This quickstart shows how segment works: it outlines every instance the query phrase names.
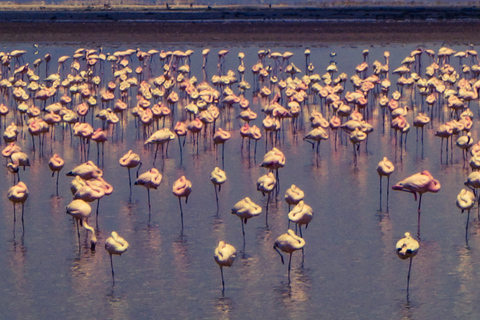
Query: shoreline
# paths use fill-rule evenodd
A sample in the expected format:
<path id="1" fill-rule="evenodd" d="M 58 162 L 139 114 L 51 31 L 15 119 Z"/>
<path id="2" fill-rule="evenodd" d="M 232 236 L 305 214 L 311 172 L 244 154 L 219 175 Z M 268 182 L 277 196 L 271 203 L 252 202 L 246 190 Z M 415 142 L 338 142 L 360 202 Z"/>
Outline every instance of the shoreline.
<path id="1" fill-rule="evenodd" d="M 480 6 L 415 6 L 411 5 L 393 6 L 339 6 L 335 7 L 325 6 L 312 7 L 278 6 L 219 6 L 213 7 L 207 6 L 168 6 L 168 10 L 165 6 L 119 6 L 115 5 L 107 6 L 62 6 L 48 5 L 44 6 L 24 5 L 0 5 L 0 22 L 133 22 L 195 22 L 224 21 L 361 21 L 480 21 Z"/>

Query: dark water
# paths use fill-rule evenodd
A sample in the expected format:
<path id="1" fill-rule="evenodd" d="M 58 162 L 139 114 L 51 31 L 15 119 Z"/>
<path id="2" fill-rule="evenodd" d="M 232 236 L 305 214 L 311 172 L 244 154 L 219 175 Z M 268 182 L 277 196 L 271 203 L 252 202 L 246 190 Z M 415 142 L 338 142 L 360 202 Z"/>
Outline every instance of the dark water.
<path id="1" fill-rule="evenodd" d="M 31 137 L 24 125 L 17 142 L 30 157 L 31 166 L 19 174 L 31 192 L 25 206 L 25 233 L 18 219 L 14 230 L 12 205 L 5 195 L 1 203 L 3 213 L 0 223 L 0 271 L 2 275 L 0 310 L 5 319 L 57 318 L 62 319 L 231 319 L 427 319 L 478 318 L 480 311 L 478 294 L 480 279 L 478 269 L 480 238 L 475 205 L 469 227 L 469 246 L 465 242 L 465 216 L 454 204 L 470 169 L 463 161 L 460 148 L 440 158 L 440 138 L 433 135 L 440 123 L 447 120 L 450 114 L 442 109 L 425 131 L 424 143 L 417 141 L 413 126 L 403 147 L 397 144 L 387 121 L 384 129 L 378 100 L 370 101 L 368 122 L 376 129 L 369 135 L 367 147 L 363 142 L 355 164 L 352 146 L 345 133 L 339 135 L 336 148 L 333 134 L 321 144 L 319 157 L 302 139 L 310 129 L 309 112 L 320 109 L 320 99 L 312 95 L 303 108 L 299 130 L 294 134 L 289 120 L 285 121 L 277 147 L 285 153 L 287 165 L 279 170 L 280 185 L 278 194 L 269 205 L 268 228 L 265 223 L 266 197 L 256 190 L 256 180 L 268 171 L 259 167 L 264 154 L 273 147 L 265 144 L 265 136 L 258 142 L 256 154 L 245 145 L 242 152 L 237 106 L 229 118 L 224 111 L 217 125 L 230 131 L 232 139 L 226 142 L 224 167 L 228 178 L 220 191 L 218 213 L 210 173 L 215 166 L 222 166 L 221 157 L 217 157 L 210 137 L 200 139 L 198 155 L 188 135 L 181 161 L 178 140 L 171 142 L 166 159 L 157 158 L 156 166 L 164 176 L 160 188 L 151 191 L 152 209 L 150 223 L 148 217 L 147 194 L 143 187 L 134 186 L 130 202 L 127 170 L 119 166 L 118 159 L 130 149 L 139 154 L 143 162 L 141 173 L 151 168 L 155 149 L 143 147 L 143 135 L 130 112 L 109 136 L 102 165 L 105 180 L 113 185 L 114 193 L 101 199 L 97 250 L 91 252 L 82 229 L 80 250 L 74 223 L 65 213 L 65 206 L 73 199 L 69 189 L 71 179 L 64 174 L 81 163 L 79 138 L 71 137 L 68 127 L 56 126 L 54 138 L 47 138 L 42 152 L 33 152 Z M 207 80 L 217 73 L 217 51 L 228 48 L 224 70 L 238 70 L 238 52 L 245 52 L 245 78 L 253 87 L 245 93 L 252 108 L 260 116 L 253 123 L 262 128 L 262 101 L 254 92 L 251 68 L 256 62 L 258 49 L 294 52 L 292 62 L 305 72 L 304 50 L 310 47 L 315 73 L 324 74 L 331 60 L 337 61 L 339 71 L 353 76 L 355 67 L 363 61 L 362 50 L 369 49 L 369 66 L 376 60 L 383 62 L 383 51 L 390 51 L 391 96 L 398 76 L 391 73 L 410 52 L 420 46 L 438 51 L 443 44 L 457 50 L 468 50 L 470 45 L 457 38 L 454 42 L 417 43 L 414 34 L 410 43 L 378 43 L 374 37 L 368 42 L 351 45 L 336 43 L 251 43 L 241 46 L 228 42 L 214 42 L 202 45 L 186 43 L 143 43 L 140 35 L 137 43 L 64 42 L 44 43 L 39 39 L 37 48 L 31 43 L 3 43 L 1 51 L 26 50 L 24 61 L 32 66 L 34 60 L 48 53 L 52 54 L 51 73 L 57 68 L 56 61 L 62 55 L 71 55 L 79 47 L 102 49 L 105 54 L 130 48 L 194 51 L 191 60 L 192 75 L 202 80 L 202 49 L 211 48 L 207 69 Z M 389 186 L 416 172 L 428 170 L 443 184 L 440 192 L 423 196 L 420 250 L 413 262 L 409 299 L 406 290 L 408 261 L 401 261 L 395 254 L 395 244 L 407 230 L 417 237 L 417 205 L 412 195 L 391 190 L 387 205 L 385 189 L 380 205 L 377 163 L 385 156 L 393 161 L 396 167 Z M 305 191 L 305 202 L 313 208 L 315 217 L 304 234 L 306 242 L 304 260 L 300 252 L 293 253 L 291 283 L 287 279 L 287 268 L 272 248 L 276 238 L 287 230 L 288 206 L 283 199 L 285 191 L 293 183 Z M 234 204 L 247 196 L 263 207 L 262 214 L 248 221 L 245 227 L 247 245 L 243 248 L 240 220 L 229 213 Z M 232 267 L 224 269 L 226 288 L 222 294 L 220 271 L 213 259 L 214 249 L 221 239 L 237 247 L 237 258 Z M 131 244 L 129 250 L 120 257 L 114 256 L 116 283 L 112 288 L 109 255 L 103 248 L 105 240 L 114 229 Z M 178 200 L 172 193 L 172 183 L 183 175 L 193 182 L 193 190 L 187 204 L 183 203 L 185 227 L 182 232 Z M 52 153 L 59 153 L 66 161 L 60 177 L 59 196 L 55 196 L 55 183 L 47 164 Z M 411 89 L 404 88 L 401 105 L 413 106 L 406 119 L 411 123 L 423 104 L 418 93 L 413 104 L 410 98 Z M 0 193 L 6 195 L 14 177 L 4 167 Z M 477 140 L 478 101 L 472 101 L 469 106 L 475 114 L 472 136 Z M 105 64 L 101 87 L 112 79 L 110 63 Z M 175 121 L 187 117 L 182 110 L 186 102 L 182 100 L 176 106 Z M 161 73 L 158 56 L 152 71 L 157 76 Z M 130 108 L 136 105 L 135 87 L 129 101 Z M 96 161 L 96 149 L 92 143 L 89 159 Z M 12 110 L 7 117 L 7 123 L 17 121 Z M 422 55 L 422 68 L 428 65 L 428 57 Z M 14 108 L 16 104 L 4 97 L 2 101 Z M 46 74 L 43 63 L 40 68 L 41 81 Z M 459 71 L 458 59 L 452 59 L 451 64 Z M 101 122 L 94 118 L 93 128 L 101 127 Z M 352 83 L 347 81 L 346 90 L 352 91 Z M 140 63 L 133 58 L 132 70 Z"/>

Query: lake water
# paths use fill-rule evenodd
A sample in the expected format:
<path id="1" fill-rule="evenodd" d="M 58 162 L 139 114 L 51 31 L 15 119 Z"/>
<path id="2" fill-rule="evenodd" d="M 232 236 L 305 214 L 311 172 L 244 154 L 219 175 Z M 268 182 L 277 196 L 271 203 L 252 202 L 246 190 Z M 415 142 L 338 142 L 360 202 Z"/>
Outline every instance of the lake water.
<path id="1" fill-rule="evenodd" d="M 1 51 L 27 50 L 22 61 L 32 67 L 35 59 L 51 54 L 50 74 L 56 71 L 58 57 L 73 54 L 77 48 L 100 49 L 107 53 L 128 49 L 191 50 L 191 75 L 202 81 L 202 49 L 211 48 L 206 70 L 208 80 L 217 73 L 217 52 L 222 49 L 229 49 L 222 71 L 237 71 L 239 51 L 245 53 L 245 79 L 253 87 L 244 94 L 259 117 L 251 123 L 261 127 L 263 136 L 254 154 L 254 145 L 242 145 L 238 105 L 229 117 L 224 110 L 216 125 L 228 130 L 233 137 L 225 144 L 224 164 L 215 151 L 211 137 L 200 138 L 197 152 L 189 133 L 181 155 L 177 138 L 170 144 L 167 158 L 157 157 L 156 166 L 164 176 L 159 189 L 150 191 L 152 206 L 149 222 L 146 188 L 134 185 L 130 202 L 127 169 L 119 165 L 119 158 L 131 149 L 140 155 L 143 163 L 140 173 L 152 168 L 155 148 L 144 146 L 143 133 L 129 110 L 113 133 L 110 129 L 101 165 L 105 180 L 114 186 L 114 192 L 100 201 L 98 243 L 95 251 L 91 251 L 82 229 L 80 249 L 75 224 L 65 211 L 72 198 L 67 172 L 82 163 L 79 138 L 71 136 L 68 127 L 56 125 L 54 138 L 47 135 L 42 152 L 33 152 L 32 141 L 26 126 L 22 126 L 17 143 L 30 157 L 31 166 L 19 174 L 31 192 L 25 204 L 25 230 L 23 234 L 20 219 L 13 225 L 13 208 L 6 195 L 13 182 L 13 175 L 4 167 L 0 187 L 2 215 L 0 219 L 0 271 L 2 275 L 0 311 L 5 319 L 362 319 L 477 319 L 480 314 L 480 276 L 479 272 L 480 238 L 475 206 L 471 216 L 467 246 L 465 242 L 466 214 L 461 215 L 454 202 L 470 170 L 457 146 L 441 159 L 441 139 L 433 135 L 440 123 L 448 120 L 450 113 L 441 108 L 425 131 L 423 145 L 412 128 L 402 149 L 387 121 L 384 128 L 378 98 L 370 99 L 368 122 L 375 128 L 368 138 L 368 147 L 363 141 L 355 162 L 352 145 L 344 132 L 321 143 L 319 156 L 303 138 L 310 129 L 309 112 L 320 109 L 320 98 L 312 95 L 303 107 L 298 129 L 294 134 L 289 119 L 284 122 L 277 146 L 286 156 L 286 166 L 279 170 L 279 191 L 269 204 L 268 227 L 265 222 L 266 197 L 256 190 L 256 180 L 268 171 L 260 166 L 263 155 L 272 148 L 271 140 L 266 146 L 262 123 L 262 100 L 255 89 L 251 68 L 258 60 L 257 51 L 268 48 L 273 52 L 291 51 L 294 55 L 290 60 L 305 73 L 305 49 L 311 49 L 310 61 L 315 67 L 314 73 L 323 75 L 330 61 L 336 61 L 339 71 L 351 77 L 356 66 L 363 62 L 363 50 L 368 49 L 369 75 L 375 60 L 384 63 L 384 51 L 390 51 L 391 97 L 398 76 L 391 73 L 410 52 L 420 47 L 438 51 L 444 44 L 455 50 L 469 50 L 473 39 L 451 38 L 447 33 L 444 40 L 427 41 L 412 34 L 409 42 L 379 41 L 374 34 L 368 41 L 343 43 L 341 38 L 334 42 L 311 41 L 231 42 L 223 38 L 206 43 L 169 41 L 143 42 L 140 34 L 136 41 L 107 40 L 100 32 L 97 39 L 44 42 L 3 42 Z M 379 204 L 379 179 L 375 166 L 385 155 L 395 163 L 395 170 L 391 177 L 390 186 L 406 177 L 426 169 L 443 185 L 437 194 L 428 193 L 423 197 L 420 251 L 413 260 L 409 297 L 406 291 L 408 263 L 397 258 L 394 246 L 407 230 L 417 238 L 417 204 L 411 194 L 390 190 L 387 204 L 384 179 L 382 200 Z M 283 265 L 273 247 L 276 238 L 287 231 L 288 206 L 284 200 L 285 191 L 293 183 L 305 191 L 305 203 L 313 208 L 315 217 L 303 234 L 306 242 L 303 261 L 301 252 L 293 253 L 291 281 L 287 280 L 287 265 Z M 240 219 L 230 213 L 233 204 L 247 196 L 263 207 L 262 214 L 249 220 L 245 227 L 246 242 L 243 248 Z M 224 268 L 226 288 L 222 293 L 220 271 L 213 258 L 214 249 L 221 239 L 237 247 L 237 258 L 231 268 Z M 109 256 L 102 246 L 112 231 L 116 231 L 130 243 L 127 253 L 113 258 L 116 284 L 112 286 Z M 186 205 L 183 201 L 184 227 L 182 231 L 178 200 L 172 193 L 173 182 L 183 175 L 193 182 L 193 190 Z M 210 174 L 214 167 L 223 165 L 228 177 L 219 194 L 218 212 Z M 55 195 L 55 179 L 48 168 L 48 160 L 54 152 L 66 159 L 59 181 L 59 196 Z M 410 106 L 407 117 L 410 124 L 421 107 L 421 96 L 417 93 L 413 104 L 410 97 L 411 89 L 404 88 L 400 104 Z M 478 99 L 469 104 L 475 115 L 472 136 L 478 140 Z M 113 79 L 110 63 L 105 61 L 100 88 Z M 182 98 L 175 106 L 175 122 L 188 117 L 183 110 L 186 103 Z M 14 101 L 3 97 L 2 101 L 10 106 L 7 123 L 14 121 Z M 151 77 L 160 75 L 161 63 L 156 55 Z M 128 101 L 131 109 L 137 104 L 135 86 Z M 97 162 L 96 146 L 91 144 L 90 159 Z M 41 83 L 45 77 L 44 61 L 39 67 Z M 452 58 L 451 63 L 462 76 L 458 60 Z M 422 54 L 422 76 L 429 58 Z M 134 56 L 130 64 L 133 70 L 140 64 Z M 101 120 L 93 118 L 93 128 L 101 127 Z M 352 91 L 352 83 L 347 80 L 346 91 Z M 92 203 L 92 225 L 96 203 Z M 462 62 L 471 65 L 470 58 Z M 232 90 L 238 94 L 237 84 Z M 275 64 L 268 58 L 266 64 Z"/>

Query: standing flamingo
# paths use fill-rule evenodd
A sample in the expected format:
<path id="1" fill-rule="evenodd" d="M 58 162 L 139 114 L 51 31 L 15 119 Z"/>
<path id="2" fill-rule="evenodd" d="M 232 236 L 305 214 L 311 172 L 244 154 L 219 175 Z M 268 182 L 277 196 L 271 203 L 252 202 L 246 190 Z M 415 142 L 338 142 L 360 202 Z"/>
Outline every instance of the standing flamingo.
<path id="1" fill-rule="evenodd" d="M 394 166 L 392 162 L 386 157 L 384 157 L 378 164 L 376 169 L 379 175 L 380 179 L 380 211 L 381 209 L 382 189 L 382 177 L 385 176 L 387 177 L 387 212 L 388 210 L 388 205 L 389 187 L 389 183 L 391 172 L 392 174 L 394 170 Z"/>
<path id="2" fill-rule="evenodd" d="M 76 167 L 65 175 L 70 176 L 79 176 L 83 179 L 87 180 L 100 177 L 103 176 L 103 170 L 99 169 L 91 160 Z"/>
<path id="3" fill-rule="evenodd" d="M 137 179 L 138 177 L 138 173 L 141 167 L 142 163 L 140 160 L 140 156 L 132 151 L 133 150 L 129 150 L 126 154 L 119 159 L 119 162 L 122 167 L 127 167 L 128 171 L 129 180 L 130 194 L 130 200 L 132 191 L 131 186 L 131 176 L 130 169 L 138 166 L 138 168 L 136 174 Z"/>
<path id="4" fill-rule="evenodd" d="M 275 189 L 276 184 L 276 180 L 274 175 L 271 171 L 269 173 L 262 176 L 257 180 L 257 191 L 261 191 L 263 196 L 264 196 L 266 192 L 268 194 L 266 208 L 266 223 L 268 226 L 268 210 L 271 192 Z"/>
<path id="5" fill-rule="evenodd" d="M 58 154 L 54 154 L 49 161 L 48 166 L 49 164 L 49 167 L 52 172 L 52 177 L 54 176 L 55 172 L 57 172 L 56 189 L 56 194 L 58 197 L 58 187 L 59 173 L 63 167 L 65 162 Z"/>
<path id="6" fill-rule="evenodd" d="M 220 192 L 221 186 L 226 180 L 227 178 L 225 171 L 224 171 L 218 167 L 215 167 L 211 174 L 211 175 L 210 179 L 214 186 L 216 199 L 217 207 L 217 214 L 218 212 L 218 200 L 217 185 L 218 187 L 218 192 Z"/>
<path id="7" fill-rule="evenodd" d="M 225 286 L 223 274 L 223 267 L 231 267 L 235 259 L 236 255 L 236 251 L 235 247 L 222 241 L 221 240 L 215 250 L 214 257 L 215 262 L 219 265 L 221 272 L 223 292 L 225 290 Z"/>
<path id="8" fill-rule="evenodd" d="M 241 219 L 242 227 L 243 239 L 244 247 L 245 249 L 245 237 L 244 224 L 246 224 L 248 219 L 259 215 L 262 211 L 261 207 L 256 204 L 248 197 L 246 197 L 235 204 L 230 213 L 237 215 Z"/>
<path id="9" fill-rule="evenodd" d="M 288 228 L 287 233 L 281 235 L 277 238 L 273 247 L 281 257 L 282 265 L 284 262 L 283 255 L 278 251 L 278 247 L 282 251 L 290 254 L 288 269 L 288 280 L 290 283 L 290 278 L 291 262 L 292 254 L 294 251 L 302 249 L 305 245 L 305 240 L 302 238 L 297 236 L 293 230 L 289 229 Z"/>
<path id="10" fill-rule="evenodd" d="M 147 190 L 148 201 L 149 213 L 149 222 L 150 220 L 150 214 L 151 210 L 150 199 L 150 188 L 157 189 L 157 188 L 160 184 L 162 180 L 162 176 L 159 171 L 155 168 L 153 168 L 148 171 L 144 173 L 141 174 L 136 180 L 134 184 L 144 186 Z"/>
<path id="11" fill-rule="evenodd" d="M 419 194 L 418 215 L 418 233 L 420 233 L 420 223 L 421 205 L 421 201 L 423 193 L 428 192 L 436 193 L 440 190 L 441 186 L 440 182 L 432 177 L 429 171 L 426 170 L 406 178 L 398 183 L 391 188 L 394 190 L 403 191 L 413 193 L 415 201 L 417 201 L 417 193 Z"/>
<path id="12" fill-rule="evenodd" d="M 302 199 L 298 203 L 288 214 L 289 223 L 291 222 L 289 221 L 296 223 L 297 226 L 298 224 L 300 237 L 303 237 L 301 227 L 303 225 L 305 225 L 305 229 L 306 229 L 313 218 L 313 212 L 312 208 L 308 205 L 306 205 Z"/>
<path id="13" fill-rule="evenodd" d="M 469 221 L 470 211 L 473 206 L 475 202 L 475 194 L 471 191 L 466 189 L 462 189 L 458 195 L 457 194 L 456 204 L 459 209 L 460 207 L 462 214 L 466 209 L 468 214 L 467 216 L 466 229 L 466 233 L 465 237 L 466 241 L 466 245 L 468 246 L 468 225 Z"/>
<path id="14" fill-rule="evenodd" d="M 24 231 L 24 204 L 28 197 L 28 189 L 25 183 L 21 181 L 15 185 L 10 188 L 9 189 L 7 193 L 7 198 L 13 203 L 14 213 L 14 225 L 16 221 L 15 206 L 18 202 L 22 204 L 22 228 Z"/>
<path id="15" fill-rule="evenodd" d="M 110 255 L 111 267 L 113 286 L 115 285 L 114 272 L 113 264 L 112 255 L 120 255 L 127 251 L 127 250 L 129 246 L 128 242 L 123 238 L 118 235 L 114 230 L 111 234 L 111 237 L 107 238 L 106 242 L 105 243 L 105 248 L 109 254 Z"/>
<path id="16" fill-rule="evenodd" d="M 190 194 L 192 190 L 192 185 L 191 181 L 187 180 L 185 176 L 181 176 L 178 180 L 176 180 L 173 184 L 172 190 L 174 195 L 178 197 L 180 209 L 181 211 L 181 217 L 182 231 L 183 229 L 183 211 L 181 202 L 181 198 L 184 197 L 186 198 L 186 204 L 188 201 L 188 197 Z"/>
<path id="17" fill-rule="evenodd" d="M 305 196 L 303 191 L 295 185 L 293 183 L 290 188 L 286 190 L 285 196 L 285 200 L 289 206 L 288 210 L 290 211 L 290 207 L 291 205 L 295 205 L 299 203 L 299 201 L 303 200 L 304 196 Z"/>
<path id="18" fill-rule="evenodd" d="M 396 244 L 396 248 L 397 254 L 401 260 L 410 258 L 409 270 L 407 280 L 407 300 L 409 293 L 409 285 L 412 262 L 413 257 L 418 253 L 419 245 L 418 241 L 411 237 L 410 233 L 406 231 L 405 237 L 399 240 Z"/>
<path id="19" fill-rule="evenodd" d="M 80 239 L 79 224 L 85 228 L 86 230 L 91 232 L 91 250 L 95 250 L 95 248 L 97 241 L 96 233 L 94 228 L 88 225 L 88 218 L 91 212 L 91 207 L 86 201 L 79 199 L 76 199 L 66 206 L 66 213 L 70 215 L 75 218 L 77 229 L 77 233 L 79 241 L 79 249 L 80 247 Z"/>
<path id="20" fill-rule="evenodd" d="M 153 166 L 155 166 L 156 156 L 157 158 L 157 153 L 159 145 L 163 146 L 162 147 L 162 158 L 164 157 L 163 150 L 164 143 L 165 144 L 167 144 L 165 155 L 169 156 L 168 155 L 168 145 L 171 140 L 175 139 L 175 133 L 173 132 L 168 128 L 161 128 L 163 129 L 158 130 L 151 135 L 145 142 L 145 145 L 154 143 L 155 145 L 156 143 L 155 155 L 154 157 Z"/>

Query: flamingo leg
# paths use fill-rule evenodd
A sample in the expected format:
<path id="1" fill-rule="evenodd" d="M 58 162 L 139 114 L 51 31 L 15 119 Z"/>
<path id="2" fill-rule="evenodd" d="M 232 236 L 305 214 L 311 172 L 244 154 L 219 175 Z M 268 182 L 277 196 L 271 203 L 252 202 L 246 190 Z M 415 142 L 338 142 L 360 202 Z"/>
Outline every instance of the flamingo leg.
<path id="1" fill-rule="evenodd" d="M 151 188 L 147 188 L 147 196 L 148 200 L 149 216 L 149 220 L 150 222 L 151 211 L 150 196 L 150 194 L 149 189 Z"/>
<path id="2" fill-rule="evenodd" d="M 290 255 L 288 269 L 288 280 L 290 283 L 290 273 L 291 267 L 292 253 L 294 252 L 291 252 Z"/>
<path id="3" fill-rule="evenodd" d="M 178 197 L 179 203 L 181 214 L 181 221 L 182 231 L 184 226 L 183 223 L 183 211 L 181 201 L 181 197 Z"/>
<path id="4" fill-rule="evenodd" d="M 469 219 L 470 213 L 470 209 L 468 209 L 467 214 L 466 230 L 465 238 L 466 242 L 466 246 L 468 246 L 468 229 Z"/>
<path id="5" fill-rule="evenodd" d="M 111 269 L 112 275 L 112 279 L 113 283 L 112 286 L 116 285 L 115 284 L 114 273 L 113 263 L 112 254 L 110 254 Z"/>
<path id="6" fill-rule="evenodd" d="M 22 201 L 22 218 L 21 216 L 22 224 L 22 229 L 24 232 L 24 204 Z"/>
<path id="7" fill-rule="evenodd" d="M 223 272 L 223 268 L 224 267 L 220 266 L 221 273 L 222 283 L 222 289 L 223 287 L 222 291 L 226 290 L 225 289 L 225 286 Z"/>
<path id="8" fill-rule="evenodd" d="M 219 207 L 218 198 L 218 194 L 217 189 L 215 183 L 214 186 L 216 200 L 217 208 L 217 213 L 218 215 Z"/>
<path id="9" fill-rule="evenodd" d="M 283 256 L 275 245 L 274 246 L 273 248 L 277 251 L 277 253 L 280 255 L 282 264 L 284 265 L 284 261 Z"/>
<path id="10" fill-rule="evenodd" d="M 411 270 L 412 265 L 413 257 L 410 257 L 410 261 L 408 274 L 407 279 L 407 298 L 409 294 L 409 285 Z"/>
<path id="11" fill-rule="evenodd" d="M 241 219 L 242 227 L 243 241 L 244 247 L 245 249 L 245 234 L 244 227 L 244 223 L 243 219 Z"/>
<path id="12" fill-rule="evenodd" d="M 131 177 L 130 168 L 128 168 L 129 185 L 130 195 L 130 200 L 132 195 L 131 181 Z"/>

